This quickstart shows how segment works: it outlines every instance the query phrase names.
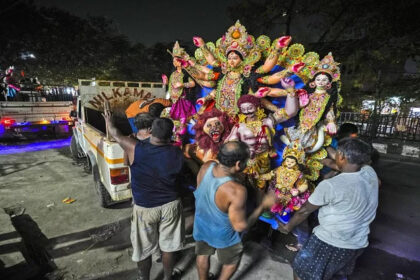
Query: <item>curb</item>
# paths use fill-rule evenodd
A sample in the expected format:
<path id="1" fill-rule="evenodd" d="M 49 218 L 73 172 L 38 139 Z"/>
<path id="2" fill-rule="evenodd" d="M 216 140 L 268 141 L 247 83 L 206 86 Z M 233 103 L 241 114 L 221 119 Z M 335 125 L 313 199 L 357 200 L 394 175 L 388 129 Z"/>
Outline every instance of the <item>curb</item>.
<path id="1" fill-rule="evenodd" d="M 399 143 L 377 143 L 373 142 L 372 145 L 381 155 L 385 155 L 391 157 L 389 158 L 396 159 L 405 160 L 419 162 L 420 164 L 420 147 L 412 145 L 410 145 Z"/>

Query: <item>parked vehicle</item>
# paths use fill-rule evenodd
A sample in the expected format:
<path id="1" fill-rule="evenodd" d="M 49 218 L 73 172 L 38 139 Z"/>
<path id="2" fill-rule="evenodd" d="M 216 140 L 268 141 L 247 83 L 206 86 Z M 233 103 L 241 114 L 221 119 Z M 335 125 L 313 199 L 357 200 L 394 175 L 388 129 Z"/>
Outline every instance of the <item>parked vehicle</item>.
<path id="1" fill-rule="evenodd" d="M 93 173 L 94 185 L 99 197 L 100 206 L 107 207 L 112 204 L 132 198 L 131 197 L 130 174 L 129 167 L 124 164 L 123 151 L 119 144 L 109 137 L 108 137 L 104 120 L 102 116 L 103 108 L 105 100 L 109 101 L 112 110 L 114 114 L 117 125 L 122 132 L 128 136 L 131 132 L 131 128 L 124 113 L 125 109 L 133 102 L 141 98 L 165 98 L 165 86 L 161 83 L 146 82 L 105 81 L 79 80 L 79 87 L 80 95 L 77 100 L 77 110 L 71 113 L 75 119 L 75 124 L 71 141 L 71 151 L 74 158 L 82 159 L 86 159 L 88 169 Z"/>

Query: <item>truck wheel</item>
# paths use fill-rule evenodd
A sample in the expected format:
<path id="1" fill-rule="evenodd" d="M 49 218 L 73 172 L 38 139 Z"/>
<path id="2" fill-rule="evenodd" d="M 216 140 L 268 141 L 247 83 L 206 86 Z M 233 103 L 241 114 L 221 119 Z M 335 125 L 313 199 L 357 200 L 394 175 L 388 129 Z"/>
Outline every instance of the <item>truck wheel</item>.
<path id="1" fill-rule="evenodd" d="M 89 157 L 86 157 L 86 158 L 83 168 L 84 168 L 84 172 L 88 174 L 92 174 L 92 164 Z"/>
<path id="2" fill-rule="evenodd" d="M 109 207 L 112 203 L 112 199 L 109 194 L 105 187 L 99 179 L 95 180 L 95 185 L 96 191 L 99 197 L 99 202 L 100 206 L 105 208 Z"/>
<path id="3" fill-rule="evenodd" d="M 71 139 L 70 150 L 73 160 L 77 160 L 78 158 L 78 154 L 79 148 L 78 150 L 78 145 L 74 136 L 72 136 Z"/>

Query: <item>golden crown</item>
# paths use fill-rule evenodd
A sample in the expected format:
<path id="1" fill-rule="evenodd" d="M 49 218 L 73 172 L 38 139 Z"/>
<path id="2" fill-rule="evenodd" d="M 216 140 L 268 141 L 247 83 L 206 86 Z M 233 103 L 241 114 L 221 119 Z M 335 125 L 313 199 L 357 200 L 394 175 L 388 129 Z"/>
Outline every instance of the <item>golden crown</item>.
<path id="1" fill-rule="evenodd" d="M 301 164 L 304 162 L 305 158 L 305 153 L 304 151 L 298 144 L 294 143 L 293 145 L 289 146 L 286 147 L 283 152 L 283 159 L 287 157 L 287 156 L 291 156 L 297 159 L 298 163 Z"/>
<path id="2" fill-rule="evenodd" d="M 219 48 L 223 51 L 226 56 L 228 52 L 235 50 L 239 52 L 244 59 L 248 55 L 251 50 L 255 47 L 254 38 L 248 34 L 244 26 L 240 24 L 239 19 L 234 25 L 230 27 L 225 34 L 221 39 Z"/>
<path id="3" fill-rule="evenodd" d="M 222 73 L 225 73 L 228 66 L 226 65 L 227 61 L 227 54 L 231 51 L 236 51 L 242 55 L 243 60 L 241 64 L 242 74 L 247 77 L 250 73 L 252 67 L 261 57 L 261 51 L 259 46 L 255 42 L 254 37 L 248 34 L 245 27 L 239 23 L 239 19 L 233 26 L 229 27 L 228 31 L 220 38 L 216 42 L 216 46 L 215 53 L 217 60 L 221 63 Z"/>
<path id="4" fill-rule="evenodd" d="M 318 73 L 323 72 L 327 73 L 332 77 L 332 81 L 335 82 L 339 80 L 340 80 L 341 73 L 340 72 L 340 68 L 338 67 L 339 63 L 335 62 L 331 52 L 330 52 L 312 69 L 311 73 L 313 77 L 314 76 Z"/>
<path id="5" fill-rule="evenodd" d="M 183 58 L 188 56 L 184 49 L 185 48 L 181 48 L 178 42 L 179 41 L 176 41 L 173 48 L 172 53 L 173 56 L 179 57 Z"/>

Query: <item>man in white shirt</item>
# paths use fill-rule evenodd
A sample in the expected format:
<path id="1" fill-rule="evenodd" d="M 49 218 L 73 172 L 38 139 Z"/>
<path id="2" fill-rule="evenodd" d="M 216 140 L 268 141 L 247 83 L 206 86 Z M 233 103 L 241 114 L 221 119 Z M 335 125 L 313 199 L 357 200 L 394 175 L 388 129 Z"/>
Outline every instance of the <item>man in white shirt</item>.
<path id="1" fill-rule="evenodd" d="M 339 276 L 344 279 L 353 272 L 356 259 L 368 245 L 369 224 L 374 220 L 378 203 L 378 179 L 374 170 L 366 164 L 370 161 L 371 153 L 371 146 L 357 138 L 346 138 L 340 140 L 335 158 L 336 162 L 341 174 L 321 182 L 317 187 L 306 203 L 293 217 L 287 225 L 280 225 L 279 230 L 284 233 L 289 233 L 292 229 L 303 221 L 314 211 L 319 209 L 318 219 L 320 224 L 314 228 L 312 235 L 295 258 L 293 265 L 295 279 L 307 280 L 330 279 L 334 276 Z"/>

